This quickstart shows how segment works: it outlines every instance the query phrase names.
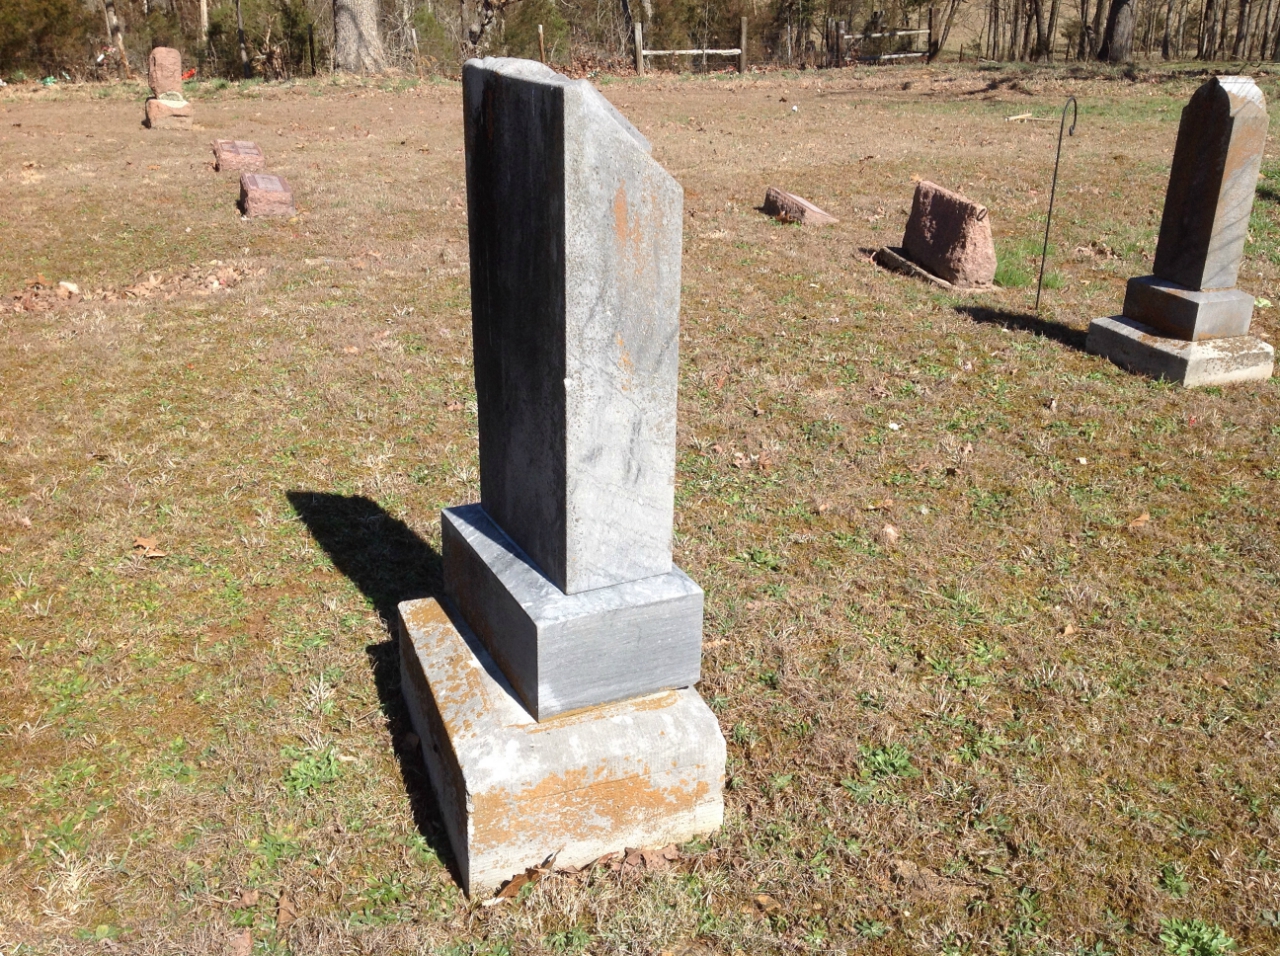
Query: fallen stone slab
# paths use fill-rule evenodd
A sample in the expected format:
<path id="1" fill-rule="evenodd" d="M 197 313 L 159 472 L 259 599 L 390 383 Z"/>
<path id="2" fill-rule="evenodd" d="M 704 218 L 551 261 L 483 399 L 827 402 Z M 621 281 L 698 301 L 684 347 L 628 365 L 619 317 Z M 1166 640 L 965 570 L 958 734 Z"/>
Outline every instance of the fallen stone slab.
<path id="1" fill-rule="evenodd" d="M 265 158 L 258 144 L 250 141 L 228 140 L 216 140 L 213 144 L 216 171 L 232 170 L 237 171 L 254 171 L 264 168 Z"/>
<path id="2" fill-rule="evenodd" d="M 1086 351 L 1103 356 L 1122 368 L 1157 379 L 1162 379 L 1189 387 L 1220 385 L 1270 379 L 1274 370 L 1274 347 L 1250 335 L 1192 342 L 1158 335 L 1154 329 L 1123 315 L 1095 319 L 1090 325 L 1086 341 Z"/>
<path id="3" fill-rule="evenodd" d="M 838 223 L 839 220 L 800 196 L 769 186 L 766 193 L 762 209 L 767 215 L 784 222 L 792 222 L 808 226 L 818 226 Z"/>
<path id="4" fill-rule="evenodd" d="M 945 289 L 951 290 L 955 288 L 951 283 L 932 274 L 906 257 L 905 249 L 885 246 L 879 249 L 873 256 L 873 261 L 887 269 L 929 282 Z"/>
<path id="5" fill-rule="evenodd" d="M 621 848 L 681 843 L 716 830 L 722 824 L 726 747 L 716 717 L 693 689 L 671 690 L 536 721 L 520 704 L 506 678 L 474 635 L 433 598 L 399 604 L 400 685 L 459 868 L 463 890 L 473 898 L 493 891 L 514 876 L 555 856 L 556 866 L 583 866 Z"/>
<path id="6" fill-rule="evenodd" d="M 905 256 L 928 272 L 960 289 L 986 289 L 992 286 L 997 264 L 987 208 L 927 180 L 917 184 L 902 244 Z"/>
<path id="7" fill-rule="evenodd" d="M 281 177 L 271 174 L 246 172 L 241 175 L 241 191 L 239 205 L 244 215 L 250 218 L 266 216 L 293 216 L 295 212 L 291 190 L 287 181 Z"/>

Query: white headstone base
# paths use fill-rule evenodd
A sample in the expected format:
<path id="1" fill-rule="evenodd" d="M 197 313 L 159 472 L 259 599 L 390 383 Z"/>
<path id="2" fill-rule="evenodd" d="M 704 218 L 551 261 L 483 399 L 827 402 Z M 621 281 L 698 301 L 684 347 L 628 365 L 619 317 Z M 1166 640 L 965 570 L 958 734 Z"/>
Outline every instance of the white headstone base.
<path id="1" fill-rule="evenodd" d="M 1090 325 L 1086 341 L 1086 351 L 1105 357 L 1123 368 L 1157 379 L 1161 378 L 1188 387 L 1219 385 L 1270 379 L 1274 369 L 1274 348 L 1251 335 L 1194 342 L 1158 336 L 1154 329 L 1122 315 L 1095 319 Z"/>
<path id="2" fill-rule="evenodd" d="M 557 864 L 581 866 L 626 847 L 657 847 L 711 833 L 722 824 L 726 745 L 715 716 L 691 687 L 567 713 L 538 723 L 528 714 L 480 642 L 434 599 L 402 602 L 399 611 L 402 688 L 467 895 L 486 895 L 514 876 L 554 855 Z"/>

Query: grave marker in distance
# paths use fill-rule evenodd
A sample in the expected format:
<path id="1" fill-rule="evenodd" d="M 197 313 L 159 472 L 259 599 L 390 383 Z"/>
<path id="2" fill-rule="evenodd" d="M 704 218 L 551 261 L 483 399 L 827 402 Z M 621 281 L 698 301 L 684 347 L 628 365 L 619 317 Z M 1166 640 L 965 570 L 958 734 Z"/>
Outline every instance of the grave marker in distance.
<path id="1" fill-rule="evenodd" d="M 1248 333 L 1255 299 L 1236 287 L 1269 121 L 1263 94 L 1250 77 L 1226 76 L 1210 79 L 1195 92 L 1182 112 L 1152 275 L 1129 279 L 1121 315 L 1092 321 L 1085 348 L 1134 371 L 1191 386 L 1269 379 L 1274 368 L 1274 349 Z"/>
<path id="2" fill-rule="evenodd" d="M 145 122 L 147 127 L 154 129 L 191 129 L 193 114 L 192 106 L 183 98 L 181 56 L 178 50 L 166 47 L 157 47 L 151 51 L 148 63 L 148 82 L 153 95 L 145 103 Z"/>

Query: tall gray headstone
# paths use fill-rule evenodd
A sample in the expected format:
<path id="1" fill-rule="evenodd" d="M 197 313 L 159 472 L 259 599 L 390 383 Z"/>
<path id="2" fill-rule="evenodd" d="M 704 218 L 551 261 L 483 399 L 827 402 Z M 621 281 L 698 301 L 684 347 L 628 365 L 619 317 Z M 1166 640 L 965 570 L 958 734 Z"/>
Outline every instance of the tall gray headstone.
<path id="1" fill-rule="evenodd" d="M 696 692 L 701 656 L 702 591 L 672 563 L 682 191 L 650 155 L 647 142 L 595 89 L 530 61 L 487 59 L 467 62 L 463 78 L 475 365 L 480 431 L 481 503 L 446 509 L 441 517 L 446 603 L 426 599 L 400 604 L 402 687 L 467 892 L 483 891 L 553 855 L 561 865 L 581 865 L 619 848 L 680 842 L 716 829 L 722 820 L 725 743 L 715 716 Z"/>
<path id="2" fill-rule="evenodd" d="M 682 189 L 650 155 L 648 142 L 588 83 L 566 79 L 540 63 L 486 58 L 463 68 L 476 382 L 479 410 L 481 497 L 484 509 L 558 587 L 571 594 L 670 572 L 675 454 Z"/>
<path id="3" fill-rule="evenodd" d="M 1232 76 L 1210 79 L 1193 94 L 1181 117 L 1152 274 L 1128 281 L 1122 315 L 1093 321 L 1085 347 L 1134 370 L 1192 385 L 1255 380 L 1271 377 L 1274 353 L 1270 346 L 1248 336 L 1254 302 L 1253 295 L 1236 288 L 1269 121 L 1264 95 L 1250 77 Z"/>
<path id="4" fill-rule="evenodd" d="M 532 61 L 490 58 L 465 64 L 463 82 L 475 369 L 479 422 L 481 505 L 448 509 L 442 520 L 446 589 L 536 718 L 696 682 L 700 665 L 702 592 L 672 564 L 682 189 L 652 157 L 646 139 L 586 81 L 572 81 Z"/>

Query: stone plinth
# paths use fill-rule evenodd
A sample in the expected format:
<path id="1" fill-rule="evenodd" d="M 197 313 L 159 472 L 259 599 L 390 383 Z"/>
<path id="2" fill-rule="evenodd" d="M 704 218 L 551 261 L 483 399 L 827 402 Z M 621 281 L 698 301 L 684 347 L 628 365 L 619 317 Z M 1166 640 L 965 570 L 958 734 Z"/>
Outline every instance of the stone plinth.
<path id="1" fill-rule="evenodd" d="M 985 207 L 930 182 L 921 181 L 917 185 L 902 245 L 905 256 L 929 273 L 959 289 L 983 289 L 992 286 L 997 265 L 988 212 Z"/>
<path id="2" fill-rule="evenodd" d="M 1210 79 L 1193 94 L 1181 117 L 1153 268 L 1154 276 L 1193 290 L 1234 288 L 1243 252 L 1269 120 L 1263 93 L 1249 76 L 1227 76 Z"/>
<path id="3" fill-rule="evenodd" d="M 792 222 L 808 226 L 818 226 L 839 223 L 837 219 L 810 202 L 797 195 L 769 186 L 767 190 L 762 208 L 765 214 L 784 222 Z"/>
<path id="4" fill-rule="evenodd" d="M 680 570 L 568 596 L 543 575 L 478 505 L 444 510 L 442 517 L 442 541 L 446 589 L 464 618 L 501 667 L 530 713 L 539 721 L 575 709 L 695 684 L 700 676 L 703 591 Z"/>
<path id="5" fill-rule="evenodd" d="M 181 95 L 183 91 L 182 78 L 181 53 L 176 49 L 158 46 L 151 51 L 148 62 L 148 83 L 153 95 L 157 97 L 175 93 Z"/>
<path id="6" fill-rule="evenodd" d="M 490 892 L 515 875 L 554 856 L 558 864 L 580 866 L 625 847 L 650 847 L 685 841 L 719 828 L 723 815 L 723 783 L 726 749 L 716 718 L 694 690 L 667 691 L 537 722 L 522 708 L 500 670 L 464 624 L 450 618 L 435 600 L 425 599 L 399 605 L 401 685 L 466 891 L 473 896 Z"/>
<path id="7" fill-rule="evenodd" d="M 1245 335 L 1249 330 L 1254 304 L 1253 296 L 1238 289 L 1198 291 L 1152 276 L 1129 279 L 1122 311 L 1124 316 L 1153 328 L 1158 334 L 1187 341 L 1197 341 Z"/>
<path id="8" fill-rule="evenodd" d="M 147 100 L 145 104 L 146 125 L 152 129 L 177 129 L 188 130 L 192 128 L 193 112 L 190 102 L 169 96 L 165 98 L 152 98 Z"/>
<path id="9" fill-rule="evenodd" d="M 486 512 L 556 586 L 570 594 L 670 572 L 673 519 L 682 213 L 682 189 L 650 155 L 647 141 L 588 82 L 568 80 L 538 62 L 492 58 L 467 62 L 463 76 L 474 355 L 479 425 L 481 501 Z"/>
<path id="10" fill-rule="evenodd" d="M 295 214 L 290 186 L 284 178 L 269 174 L 245 172 L 241 176 L 240 208 L 246 217 L 275 216 L 291 216 Z"/>
<path id="11" fill-rule="evenodd" d="M 255 142 L 248 141 L 216 140 L 213 144 L 216 171 L 232 170 L 237 171 L 254 171 L 262 169 L 265 164 L 265 156 Z"/>
<path id="12" fill-rule="evenodd" d="M 1268 380 L 1274 371 L 1274 348 L 1251 335 L 1192 342 L 1162 336 L 1150 327 L 1121 315 L 1091 321 L 1086 341 L 1086 351 L 1104 356 L 1122 368 L 1157 379 L 1162 379 L 1190 387 Z"/>

